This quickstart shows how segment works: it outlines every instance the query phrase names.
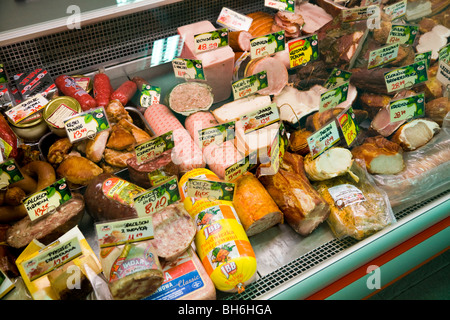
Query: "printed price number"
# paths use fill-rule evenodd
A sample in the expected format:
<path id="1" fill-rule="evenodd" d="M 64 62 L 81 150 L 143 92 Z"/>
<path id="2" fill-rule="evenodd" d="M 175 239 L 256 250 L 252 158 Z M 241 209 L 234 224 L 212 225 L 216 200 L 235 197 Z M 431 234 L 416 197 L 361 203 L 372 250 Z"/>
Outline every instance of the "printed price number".
<path id="1" fill-rule="evenodd" d="M 152 214 L 160 209 L 165 207 L 168 201 L 168 199 L 166 195 L 164 195 L 156 201 L 155 202 L 151 202 L 145 206 L 145 213 L 148 214 Z"/>
<path id="2" fill-rule="evenodd" d="M 402 111 L 395 112 L 394 117 L 394 119 L 398 119 L 399 118 L 403 115 L 407 113 L 406 112 L 405 110 L 400 110 Z"/>
<path id="3" fill-rule="evenodd" d="M 69 259 L 69 253 L 67 253 L 67 254 L 61 257 L 54 260 L 53 262 L 53 266 L 55 266 L 59 265 L 63 263 L 68 259 Z"/>
<path id="4" fill-rule="evenodd" d="M 207 51 L 215 49 L 219 48 L 218 47 L 218 43 L 216 42 L 214 43 L 209 43 L 211 44 L 204 43 L 199 45 L 197 48 L 198 51 Z"/>
<path id="5" fill-rule="evenodd" d="M 74 132 L 73 133 L 73 139 L 79 139 L 83 137 L 86 132 L 87 134 L 87 128 L 84 128 L 77 130 Z"/>
<path id="6" fill-rule="evenodd" d="M 392 84 L 392 89 L 390 90 L 395 90 L 399 89 L 403 86 L 405 85 L 405 80 L 402 80 L 398 82 Z"/>

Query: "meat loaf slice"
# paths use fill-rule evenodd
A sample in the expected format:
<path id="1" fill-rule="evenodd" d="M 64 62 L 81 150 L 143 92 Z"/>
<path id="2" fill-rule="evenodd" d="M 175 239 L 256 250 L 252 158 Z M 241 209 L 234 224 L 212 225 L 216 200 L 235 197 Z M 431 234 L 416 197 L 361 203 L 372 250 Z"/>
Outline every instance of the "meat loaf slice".
<path id="1" fill-rule="evenodd" d="M 168 261 L 172 261 L 185 252 L 190 246 L 196 234 L 196 227 L 194 221 L 184 207 L 183 202 L 177 202 L 153 214 L 154 239 L 152 243 L 159 257 Z"/>
<path id="2" fill-rule="evenodd" d="M 83 196 L 78 193 L 73 193 L 71 199 L 57 208 L 54 213 L 50 213 L 39 219 L 32 222 L 29 216 L 27 216 L 13 225 L 7 231 L 6 240 L 8 245 L 15 248 L 22 248 L 28 245 L 34 238 L 45 245 L 48 245 L 77 225 L 83 217 L 85 204 Z"/>

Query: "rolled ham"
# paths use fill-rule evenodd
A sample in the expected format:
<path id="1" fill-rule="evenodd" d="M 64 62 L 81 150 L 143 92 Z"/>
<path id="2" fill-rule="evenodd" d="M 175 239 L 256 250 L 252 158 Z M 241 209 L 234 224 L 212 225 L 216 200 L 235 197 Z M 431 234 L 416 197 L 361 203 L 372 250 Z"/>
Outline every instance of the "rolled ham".
<path id="1" fill-rule="evenodd" d="M 206 166 L 201 150 L 181 123 L 169 109 L 167 106 L 160 104 L 154 104 L 145 111 L 144 116 L 150 126 L 157 136 L 173 130 L 175 146 L 172 152 L 172 159 L 175 164 L 179 165 L 181 172 L 186 172 L 195 168 L 202 168 Z"/>
<path id="2" fill-rule="evenodd" d="M 256 59 L 249 64 L 245 73 L 246 78 L 247 77 L 260 72 L 265 71 L 267 72 L 268 86 L 258 91 L 259 94 L 264 95 L 277 95 L 281 93 L 281 92 L 288 82 L 288 72 L 286 66 L 280 60 L 270 56 Z"/>
<path id="3" fill-rule="evenodd" d="M 235 146 L 233 140 L 229 140 L 219 145 L 212 143 L 203 149 L 203 155 L 208 166 L 219 178 L 224 179 L 225 175 L 225 169 L 235 163 L 242 159 L 242 155 L 238 151 Z M 193 139 L 201 149 L 201 144 L 199 139 L 198 130 L 215 126 L 219 124 L 212 114 L 209 112 L 197 112 L 186 118 L 185 125 L 186 129 L 190 134 Z"/>

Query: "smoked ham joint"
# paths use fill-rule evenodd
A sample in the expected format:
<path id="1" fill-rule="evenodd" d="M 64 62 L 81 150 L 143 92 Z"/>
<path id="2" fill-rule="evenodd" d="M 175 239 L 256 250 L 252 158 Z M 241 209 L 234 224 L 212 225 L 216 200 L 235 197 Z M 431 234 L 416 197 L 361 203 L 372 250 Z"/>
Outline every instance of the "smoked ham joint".
<path id="1" fill-rule="evenodd" d="M 278 1 L 236 0 L 201 2 L 196 0 L 134 1 L 79 1 L 68 8 L 58 2 L 4 0 L 0 14 L 0 278 L 0 299 L 8 300 L 240 300 L 367 299 L 448 249 L 450 200 L 450 8 L 447 0 Z M 20 13 L 25 19 L 15 19 L 7 12 Z M 377 286 L 369 285 L 372 277 L 378 275 Z"/>

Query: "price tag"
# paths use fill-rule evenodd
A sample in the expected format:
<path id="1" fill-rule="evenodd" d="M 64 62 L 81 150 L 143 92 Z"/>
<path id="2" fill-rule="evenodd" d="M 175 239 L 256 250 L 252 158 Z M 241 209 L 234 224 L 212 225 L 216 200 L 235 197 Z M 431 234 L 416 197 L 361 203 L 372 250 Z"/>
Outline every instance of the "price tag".
<path id="1" fill-rule="evenodd" d="M 252 23 L 253 19 L 245 15 L 236 12 L 228 8 L 223 7 L 216 22 L 220 25 L 232 31 L 248 31 Z"/>
<path id="2" fill-rule="evenodd" d="M 173 130 L 145 142 L 135 146 L 136 159 L 138 164 L 144 163 L 154 159 L 159 156 L 164 152 L 173 148 L 174 148 L 175 144 L 173 134 Z"/>
<path id="3" fill-rule="evenodd" d="M 140 106 L 146 108 L 154 104 L 159 104 L 160 101 L 161 89 L 160 87 L 143 84 L 142 86 L 140 100 L 139 99 L 140 105 Z"/>
<path id="4" fill-rule="evenodd" d="M 4 113 L 10 118 L 13 123 L 18 123 L 33 114 L 38 112 L 44 108 L 48 104 L 48 100 L 41 94 L 38 94 L 28 99 L 16 106 L 12 108 Z"/>
<path id="5" fill-rule="evenodd" d="M 330 148 L 337 143 L 340 139 L 339 133 L 335 120 L 327 125 L 318 130 L 307 138 L 307 141 L 312 158 L 314 159 L 325 151 Z"/>
<path id="6" fill-rule="evenodd" d="M 433 51 L 426 51 L 428 52 L 420 53 L 415 54 L 415 57 L 414 62 L 422 61 L 422 60 L 426 61 L 427 68 L 429 68 L 431 62 L 432 52 Z"/>
<path id="7" fill-rule="evenodd" d="M 450 44 L 447 45 L 439 50 L 439 61 L 443 61 L 444 63 L 449 64 L 450 62 Z"/>
<path id="8" fill-rule="evenodd" d="M 77 236 L 67 241 L 60 243 L 59 240 L 56 242 L 51 244 L 43 249 L 39 254 L 32 258 L 24 261 L 21 263 L 26 275 L 31 282 L 37 279 L 81 255 L 83 252 Z"/>
<path id="9" fill-rule="evenodd" d="M 15 287 L 15 285 L 7 276 L 1 269 L 0 272 L 0 299 L 3 297 Z"/>
<path id="10" fill-rule="evenodd" d="M 255 150 L 245 157 L 240 160 L 236 163 L 230 166 L 225 169 L 225 181 L 232 181 L 236 179 L 245 173 L 253 168 L 257 163 L 257 151 Z"/>
<path id="11" fill-rule="evenodd" d="M 31 221 L 33 221 L 51 212 L 72 198 L 70 190 L 66 182 L 65 178 L 63 178 L 35 193 L 29 196 L 23 200 L 23 203 Z"/>
<path id="12" fill-rule="evenodd" d="M 449 64 L 444 62 L 445 61 L 439 61 L 439 65 L 438 70 L 436 77 L 436 79 L 440 82 L 445 86 L 448 86 L 450 83 L 450 66 Z"/>
<path id="13" fill-rule="evenodd" d="M 93 137 L 99 132 L 109 129 L 110 125 L 105 111 L 103 107 L 102 107 L 87 111 L 74 115 L 74 116 L 64 120 L 64 126 L 68 137 L 71 143 Z"/>
<path id="14" fill-rule="evenodd" d="M 224 182 L 205 180 L 199 179 L 189 178 L 187 184 L 187 196 L 194 198 L 205 198 L 211 200 L 222 200 L 233 201 L 234 194 L 235 190 L 235 183 Z"/>
<path id="15" fill-rule="evenodd" d="M 229 41 L 228 38 L 228 31 L 225 27 L 217 30 L 199 34 L 195 35 L 194 34 L 195 52 L 200 53 L 217 49 L 221 47 L 227 46 Z"/>
<path id="16" fill-rule="evenodd" d="M 290 68 L 292 68 L 303 65 L 311 61 L 318 60 L 319 56 L 318 45 L 318 39 L 316 34 L 310 36 L 302 38 L 292 40 L 288 42 L 289 58 L 290 64 Z"/>
<path id="17" fill-rule="evenodd" d="M 233 140 L 235 137 L 235 120 L 227 123 L 221 124 L 211 127 L 202 129 L 198 131 L 199 135 L 199 141 L 202 148 L 204 148 L 214 142 L 215 144 L 219 145 L 226 141 Z"/>
<path id="18" fill-rule="evenodd" d="M 262 36 L 250 39 L 250 43 L 251 49 L 250 51 L 251 55 L 251 59 L 255 59 L 261 57 L 274 54 L 274 53 L 285 50 L 285 31 L 284 30 Z"/>
<path id="19" fill-rule="evenodd" d="M 369 57 L 368 64 L 368 68 L 369 70 L 375 68 L 393 61 L 397 58 L 399 47 L 399 43 L 395 43 L 395 44 L 390 45 L 371 51 Z"/>
<path id="20" fill-rule="evenodd" d="M 152 218 L 153 217 L 150 216 L 146 217 L 141 217 L 123 220 L 107 222 L 105 223 L 99 223 L 95 224 L 99 246 L 101 248 L 120 245 L 124 244 L 153 239 L 154 237 L 154 232 Z"/>
<path id="21" fill-rule="evenodd" d="M 416 37 L 419 33 L 419 26 L 415 25 L 403 25 L 393 24 L 387 39 L 387 44 L 391 44 L 395 43 L 412 45 L 414 42 Z"/>
<path id="22" fill-rule="evenodd" d="M 407 0 L 403 0 L 383 8 L 386 14 L 390 16 L 391 20 L 395 20 L 400 18 L 406 15 L 407 7 Z"/>
<path id="23" fill-rule="evenodd" d="M 352 22 L 357 21 L 366 20 L 370 18 L 376 18 L 379 14 L 379 7 L 376 5 L 369 5 L 371 6 L 362 7 L 358 7 L 349 9 L 345 9 L 341 11 L 342 19 L 343 22 Z"/>
<path id="24" fill-rule="evenodd" d="M 413 96 L 393 101 L 391 101 L 389 106 L 390 110 L 390 122 L 394 122 L 412 119 L 425 114 L 425 98 L 424 93 L 420 93 L 420 94 Z"/>
<path id="25" fill-rule="evenodd" d="M 139 217 L 146 217 L 155 213 L 171 204 L 180 200 L 177 177 L 173 176 L 171 179 L 158 186 L 145 191 L 139 194 L 133 198 L 135 208 Z"/>
<path id="26" fill-rule="evenodd" d="M 392 71 L 385 73 L 384 76 L 388 92 L 392 92 L 412 87 L 415 85 L 428 80 L 426 61 L 422 60 L 414 63 L 410 65 L 398 68 Z"/>
<path id="27" fill-rule="evenodd" d="M 295 1 L 293 0 L 265 0 L 263 4 L 267 7 L 281 11 L 291 12 L 294 13 L 295 11 Z"/>
<path id="28" fill-rule="evenodd" d="M 239 80 L 232 83 L 233 96 L 235 100 L 255 93 L 264 88 L 268 87 L 267 73 L 265 70 L 245 78 Z"/>
<path id="29" fill-rule="evenodd" d="M 350 78 L 352 74 L 351 72 L 342 70 L 338 68 L 334 68 L 331 73 L 328 79 L 324 82 L 324 87 L 328 89 L 332 89 L 342 85 L 350 80 Z"/>
<path id="30" fill-rule="evenodd" d="M 192 79 L 202 80 L 206 80 L 203 68 L 202 61 L 200 60 L 185 59 L 181 58 L 177 58 L 172 60 L 172 64 L 175 76 L 178 78 L 182 78 L 187 80 Z"/>
<path id="31" fill-rule="evenodd" d="M 341 103 L 346 101 L 347 99 L 348 90 L 349 86 L 349 82 L 347 82 L 335 88 L 327 91 L 320 96 L 319 112 L 323 112 L 330 109 L 334 108 L 340 104 Z"/>
<path id="32" fill-rule="evenodd" d="M 358 125 L 355 121 L 355 115 L 351 106 L 345 111 L 345 112 L 340 115 L 339 115 L 337 119 L 347 145 L 349 148 L 355 140 L 360 130 Z"/>
<path id="33" fill-rule="evenodd" d="M 276 103 L 274 103 L 255 111 L 244 115 L 239 119 L 244 128 L 244 133 L 246 134 L 269 125 L 276 122 L 280 120 L 279 111 Z"/>
<path id="34" fill-rule="evenodd" d="M 10 159 L 2 163 L 0 163 L 0 189 L 2 189 L 6 187 L 10 184 L 21 180 L 24 179 L 24 178 L 21 172 L 16 164 L 14 159 Z"/>

